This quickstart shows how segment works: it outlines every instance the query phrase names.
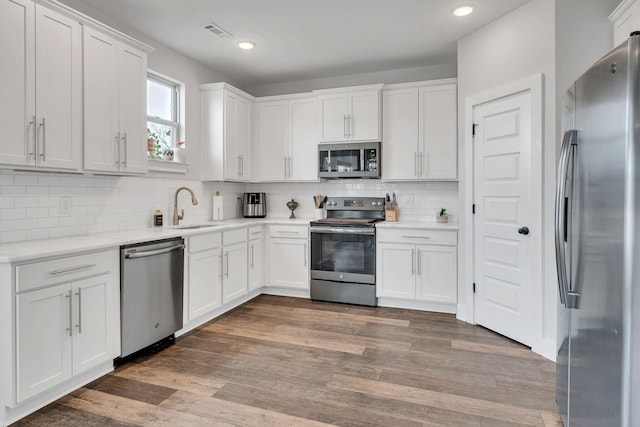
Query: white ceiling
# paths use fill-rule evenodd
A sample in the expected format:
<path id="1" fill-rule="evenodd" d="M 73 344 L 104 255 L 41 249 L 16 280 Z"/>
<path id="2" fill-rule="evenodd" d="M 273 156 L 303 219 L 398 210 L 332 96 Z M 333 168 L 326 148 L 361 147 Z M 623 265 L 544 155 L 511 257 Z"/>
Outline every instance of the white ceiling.
<path id="1" fill-rule="evenodd" d="M 388 0 L 78 0 L 71 3 L 85 5 L 118 21 L 232 78 L 241 84 L 249 86 L 440 64 L 455 64 L 457 40 L 527 2 L 526 0 Z M 478 7 L 474 14 L 461 18 L 454 17 L 449 11 L 457 4 L 474 3 Z M 218 38 L 201 27 L 212 20 L 234 36 L 226 39 Z M 236 47 L 237 40 L 251 39 L 257 46 L 253 51 L 244 51 Z"/>

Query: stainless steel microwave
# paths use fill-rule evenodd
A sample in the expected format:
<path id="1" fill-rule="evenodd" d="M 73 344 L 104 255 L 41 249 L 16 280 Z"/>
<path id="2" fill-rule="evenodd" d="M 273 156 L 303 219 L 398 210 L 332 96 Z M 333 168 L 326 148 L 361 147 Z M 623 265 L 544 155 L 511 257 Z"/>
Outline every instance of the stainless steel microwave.
<path id="1" fill-rule="evenodd" d="M 319 157 L 319 177 L 332 179 L 341 178 L 380 178 L 381 169 L 380 146 L 380 142 L 373 142 L 371 143 L 348 143 L 326 144 L 322 143 L 318 145 Z"/>

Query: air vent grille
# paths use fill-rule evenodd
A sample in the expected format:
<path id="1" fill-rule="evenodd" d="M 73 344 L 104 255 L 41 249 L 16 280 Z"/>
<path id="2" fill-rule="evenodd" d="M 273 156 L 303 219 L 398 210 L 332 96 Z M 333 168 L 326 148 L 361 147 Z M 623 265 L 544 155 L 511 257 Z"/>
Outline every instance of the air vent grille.
<path id="1" fill-rule="evenodd" d="M 227 31 L 218 25 L 212 22 L 211 22 L 204 25 L 203 28 L 215 35 L 216 37 L 223 38 L 227 38 L 232 37 L 232 34 Z"/>

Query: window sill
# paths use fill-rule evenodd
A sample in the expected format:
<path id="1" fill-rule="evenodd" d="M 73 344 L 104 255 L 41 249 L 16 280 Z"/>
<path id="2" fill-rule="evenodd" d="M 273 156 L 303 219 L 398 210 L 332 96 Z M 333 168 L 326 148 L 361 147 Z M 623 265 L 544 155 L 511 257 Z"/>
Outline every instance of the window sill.
<path id="1" fill-rule="evenodd" d="M 174 161 L 148 159 L 148 171 L 182 174 L 186 174 L 188 170 L 188 166 L 192 163 L 186 163 Z"/>

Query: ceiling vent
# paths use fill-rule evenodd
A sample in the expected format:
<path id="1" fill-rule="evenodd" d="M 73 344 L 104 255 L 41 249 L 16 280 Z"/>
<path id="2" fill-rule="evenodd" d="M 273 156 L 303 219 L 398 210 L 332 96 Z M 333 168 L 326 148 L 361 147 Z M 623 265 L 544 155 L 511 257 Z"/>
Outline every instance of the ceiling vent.
<path id="1" fill-rule="evenodd" d="M 212 22 L 211 22 L 204 25 L 203 28 L 209 31 L 216 36 L 220 38 L 229 38 L 233 35 L 218 25 Z"/>

